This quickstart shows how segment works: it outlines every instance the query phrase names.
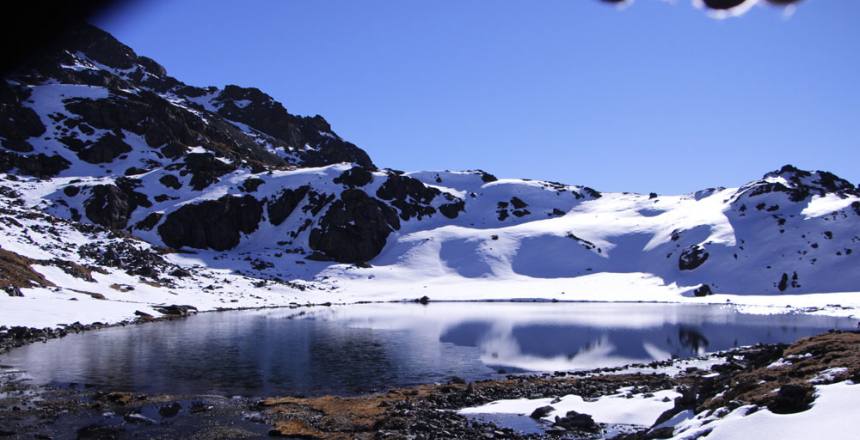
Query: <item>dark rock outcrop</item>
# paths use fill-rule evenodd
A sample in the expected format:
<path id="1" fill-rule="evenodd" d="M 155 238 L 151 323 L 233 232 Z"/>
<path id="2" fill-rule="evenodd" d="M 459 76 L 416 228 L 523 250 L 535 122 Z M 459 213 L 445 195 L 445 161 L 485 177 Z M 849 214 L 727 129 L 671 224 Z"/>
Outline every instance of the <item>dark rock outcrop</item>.
<path id="1" fill-rule="evenodd" d="M 78 156 L 83 160 L 87 162 L 96 164 L 101 163 L 108 163 L 112 161 L 123 154 L 130 152 L 132 148 L 116 135 L 109 133 L 101 137 L 94 143 L 78 151 Z"/>
<path id="2" fill-rule="evenodd" d="M 23 102 L 29 97 L 30 93 L 26 88 L 13 86 L 5 81 L 0 81 L 0 145 L 11 150 L 19 152 L 30 152 L 34 148 L 28 143 L 29 138 L 42 135 L 46 129 L 35 112 L 31 109 L 24 106 Z"/>
<path id="3" fill-rule="evenodd" d="M 71 163 L 61 156 L 57 155 L 48 156 L 44 154 L 24 155 L 4 151 L 0 151 L 0 172 L 8 172 L 14 169 L 22 174 L 42 178 L 46 178 L 55 176 L 69 167 Z"/>
<path id="4" fill-rule="evenodd" d="M 362 167 L 354 167 L 345 171 L 339 176 L 334 179 L 334 183 L 339 183 L 351 188 L 365 186 L 373 180 L 373 175 L 370 171 Z"/>
<path id="5" fill-rule="evenodd" d="M 369 169 L 376 169 L 366 152 L 351 143 L 344 141 L 333 132 L 329 124 L 321 116 L 303 117 L 290 114 L 283 105 L 256 88 L 245 88 L 229 84 L 214 101 L 220 105 L 218 114 L 230 120 L 243 123 L 261 132 L 283 141 L 298 152 L 306 166 L 321 166 L 338 163 L 354 163 Z M 307 144 L 312 149 L 304 149 Z"/>
<path id="6" fill-rule="evenodd" d="M 430 205 L 433 199 L 441 193 L 438 189 L 426 186 L 420 181 L 416 179 L 394 173 L 390 173 L 387 179 L 376 192 L 376 196 L 383 200 L 389 201 L 389 203 L 400 211 L 400 219 L 407 220 L 416 217 L 420 220 L 425 216 L 429 216 L 435 213 L 436 209 Z"/>
<path id="7" fill-rule="evenodd" d="M 139 206 L 150 207 L 151 203 L 145 195 L 134 190 L 139 184 L 138 180 L 126 177 L 116 179 L 116 185 L 96 185 L 91 188 L 91 196 L 84 202 L 85 214 L 92 222 L 113 229 L 124 229 L 132 212 Z"/>
<path id="8" fill-rule="evenodd" d="M 309 241 L 310 247 L 320 253 L 322 257 L 332 259 L 339 262 L 352 263 L 366 262 L 378 255 L 385 245 L 387 237 L 392 231 L 400 228 L 400 223 L 395 211 L 385 204 L 369 196 L 363 191 L 356 189 L 348 189 L 342 193 L 340 199 L 333 202 L 317 226 L 311 230 Z"/>
<path id="9" fill-rule="evenodd" d="M 450 219 L 458 218 L 459 213 L 465 211 L 465 201 L 457 199 L 457 201 L 451 203 L 447 203 L 439 206 L 439 211 L 446 217 Z"/>
<path id="10" fill-rule="evenodd" d="M 697 297 L 702 297 L 710 295 L 713 293 L 709 285 L 705 284 L 700 285 L 700 286 L 693 290 L 693 295 Z"/>
<path id="11" fill-rule="evenodd" d="M 309 186 L 303 186 L 296 189 L 283 189 L 280 194 L 272 200 L 267 203 L 268 221 L 274 225 L 280 225 L 292 213 L 308 192 L 310 188 Z"/>
<path id="12" fill-rule="evenodd" d="M 211 200 L 196 204 L 185 205 L 168 215 L 162 224 L 158 228 L 158 232 L 165 244 L 174 248 L 190 247 L 202 249 L 209 248 L 221 251 L 230 249 L 238 245 L 242 233 L 249 234 L 256 230 L 262 216 L 262 203 L 252 196 L 248 195 L 242 197 L 224 196 L 217 200 Z"/>
<path id="13" fill-rule="evenodd" d="M 708 259 L 709 255 L 701 245 L 693 245 L 683 250 L 679 257 L 679 270 L 692 270 L 697 268 L 703 264 Z"/>
<path id="14" fill-rule="evenodd" d="M 84 202 L 85 213 L 88 219 L 94 223 L 113 229 L 121 229 L 126 226 L 130 215 L 134 209 L 125 192 L 115 185 L 98 185 L 91 188 L 91 197 Z"/>
<path id="15" fill-rule="evenodd" d="M 213 183 L 217 182 L 220 177 L 236 169 L 235 165 L 223 162 L 210 153 L 195 153 L 193 154 L 188 154 L 185 159 L 185 167 L 179 174 L 184 175 L 189 173 L 193 176 L 190 181 L 192 188 L 199 191 L 204 189 Z"/>

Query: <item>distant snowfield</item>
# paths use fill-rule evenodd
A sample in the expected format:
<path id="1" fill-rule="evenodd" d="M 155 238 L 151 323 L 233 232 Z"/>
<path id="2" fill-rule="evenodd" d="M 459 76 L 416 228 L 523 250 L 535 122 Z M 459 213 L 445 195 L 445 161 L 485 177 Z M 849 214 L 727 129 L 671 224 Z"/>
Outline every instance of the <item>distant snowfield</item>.
<path id="1" fill-rule="evenodd" d="M 23 289 L 24 297 L 0 296 L 0 325 L 13 326 L 50 327 L 77 322 L 87 324 L 95 322 L 114 323 L 135 318 L 136 310 L 158 316 L 151 306 L 170 304 L 193 305 L 201 311 L 252 307 L 284 307 L 292 304 L 353 303 L 361 301 L 410 301 L 427 295 L 432 301 L 449 301 L 466 302 L 459 307 L 469 308 L 468 301 L 556 301 L 671 303 L 733 305 L 741 312 L 757 314 L 792 313 L 807 313 L 831 316 L 860 316 L 860 301 L 856 292 L 785 295 L 744 295 L 718 294 L 705 297 L 692 297 L 676 286 L 663 286 L 658 278 L 644 274 L 599 274 L 567 279 L 536 279 L 520 276 L 509 279 L 411 278 L 408 273 L 400 273 L 401 278 L 331 278 L 326 281 L 338 287 L 332 291 L 309 290 L 304 292 L 284 286 L 269 285 L 264 288 L 254 288 L 253 280 L 227 273 L 217 273 L 222 280 L 230 280 L 228 287 L 212 291 L 200 290 L 202 283 L 170 289 L 152 287 L 118 271 L 109 275 L 97 274 L 97 283 L 88 283 L 73 278 L 52 267 L 36 266 L 37 270 L 62 287 Z M 121 293 L 110 287 L 114 282 L 133 286 L 133 291 Z M 94 299 L 87 292 L 103 294 L 107 299 Z"/>

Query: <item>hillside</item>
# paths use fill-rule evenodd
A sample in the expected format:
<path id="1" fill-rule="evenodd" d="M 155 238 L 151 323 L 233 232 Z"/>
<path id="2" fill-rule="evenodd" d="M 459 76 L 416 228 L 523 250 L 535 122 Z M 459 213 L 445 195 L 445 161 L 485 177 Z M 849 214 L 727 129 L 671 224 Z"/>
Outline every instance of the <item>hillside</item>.
<path id="1" fill-rule="evenodd" d="M 525 179 L 501 179 L 481 170 L 405 172 L 377 167 L 365 151 L 338 136 L 321 116 L 299 117 L 259 89 L 230 86 L 223 88 L 189 86 L 169 76 L 163 67 L 93 27 L 83 27 L 63 39 L 63 45 L 39 56 L 0 83 L 0 211 L 0 281 L 9 296 L 0 296 L 0 323 L 43 325 L 74 322 L 117 322 L 139 313 L 157 315 L 168 304 L 186 304 L 205 309 L 384 299 L 450 299 L 693 300 L 780 305 L 860 305 L 850 292 L 859 290 L 860 188 L 824 170 L 812 172 L 786 166 L 738 188 L 713 188 L 686 195 L 603 193 L 589 187 Z"/>

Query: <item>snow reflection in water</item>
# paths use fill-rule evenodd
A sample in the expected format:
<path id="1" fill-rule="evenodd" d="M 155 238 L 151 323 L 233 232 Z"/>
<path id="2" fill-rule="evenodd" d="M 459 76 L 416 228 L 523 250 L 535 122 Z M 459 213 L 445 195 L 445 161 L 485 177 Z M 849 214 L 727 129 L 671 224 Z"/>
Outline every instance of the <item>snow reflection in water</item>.
<path id="1" fill-rule="evenodd" d="M 33 344 L 0 357 L 0 364 L 23 368 L 39 383 L 79 383 L 109 389 L 175 393 L 207 393 L 257 395 L 298 394 L 350 394 L 445 380 L 454 374 L 470 380 L 488 378 L 509 372 L 589 369 L 686 356 L 756 343 L 789 342 L 833 328 L 852 328 L 855 324 L 852 319 L 792 314 L 764 315 L 742 314 L 727 306 L 597 303 L 432 303 L 426 307 L 416 304 L 370 304 L 311 309 L 302 314 L 294 310 L 277 310 L 209 313 L 183 320 L 109 329 L 70 336 L 43 344 Z"/>

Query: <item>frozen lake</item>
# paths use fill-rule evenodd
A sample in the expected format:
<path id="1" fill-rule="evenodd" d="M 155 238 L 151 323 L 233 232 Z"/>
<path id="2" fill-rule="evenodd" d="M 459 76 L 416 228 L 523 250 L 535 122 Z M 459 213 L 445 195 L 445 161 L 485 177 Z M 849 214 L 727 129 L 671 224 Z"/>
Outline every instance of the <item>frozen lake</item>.
<path id="1" fill-rule="evenodd" d="M 590 369 L 688 356 L 757 343 L 787 342 L 836 328 L 855 328 L 855 319 L 793 314 L 757 315 L 740 313 L 728 306 L 627 303 L 432 303 L 426 306 L 415 304 L 370 304 L 304 309 L 206 313 L 186 319 L 92 331 L 17 349 L 1 357 L 0 364 L 22 369 L 38 383 L 75 384 L 107 389 L 160 393 L 222 394 L 226 395 L 347 394 L 377 391 L 393 387 L 445 381 L 454 375 L 470 380 L 491 378 L 515 372 Z"/>

